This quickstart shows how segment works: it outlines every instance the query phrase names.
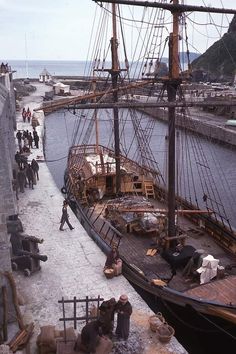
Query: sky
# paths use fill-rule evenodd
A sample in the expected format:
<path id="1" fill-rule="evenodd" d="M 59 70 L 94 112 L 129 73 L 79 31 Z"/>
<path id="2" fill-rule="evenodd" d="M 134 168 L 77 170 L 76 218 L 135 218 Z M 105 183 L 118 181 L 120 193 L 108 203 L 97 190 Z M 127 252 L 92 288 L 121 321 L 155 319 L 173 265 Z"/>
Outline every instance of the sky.
<path id="1" fill-rule="evenodd" d="M 95 13 L 97 18 L 100 10 L 99 6 L 91 0 L 0 0 L 0 27 L 1 59 L 11 60 L 15 59 L 40 60 L 85 60 L 87 56 L 90 39 Z M 189 39 L 196 44 L 189 50 L 194 52 L 197 47 L 199 52 L 204 52 L 207 46 L 211 45 L 217 38 L 220 34 L 220 30 L 213 32 L 212 25 L 207 31 L 204 25 L 193 31 L 191 25 L 189 29 Z M 184 2 L 192 5 L 222 7 L 236 9 L 236 0 L 187 0 Z M 192 15 L 193 21 L 204 23 L 209 22 L 209 16 L 201 13 Z M 218 24 L 222 24 L 227 27 L 232 16 L 226 15 L 222 23 L 222 18 L 219 14 L 217 21 Z M 206 40 L 206 34 L 213 38 Z M 126 6 L 126 14 L 129 13 Z M 226 32 L 227 28 L 221 31 Z"/>

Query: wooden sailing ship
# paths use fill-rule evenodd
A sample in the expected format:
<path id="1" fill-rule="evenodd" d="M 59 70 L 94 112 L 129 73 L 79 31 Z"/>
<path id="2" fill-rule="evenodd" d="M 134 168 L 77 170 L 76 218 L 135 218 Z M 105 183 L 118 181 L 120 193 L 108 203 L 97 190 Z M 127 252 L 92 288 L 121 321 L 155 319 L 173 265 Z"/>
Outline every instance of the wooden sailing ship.
<path id="1" fill-rule="evenodd" d="M 112 64 L 110 69 L 101 68 L 101 72 L 111 75 L 111 88 L 98 92 L 94 86 L 94 92 L 84 96 L 44 105 L 45 113 L 69 105 L 72 110 L 96 109 L 91 121 L 97 126 L 97 115 L 100 109 L 112 108 L 114 119 L 114 149 L 98 144 L 98 130 L 96 130 L 96 144 L 91 144 L 85 140 L 80 144 L 75 144 L 70 148 L 64 186 L 68 199 L 75 209 L 81 223 L 90 235 L 106 254 L 116 242 L 123 262 L 123 273 L 126 278 L 140 288 L 170 304 L 174 304 L 184 308 L 188 307 L 205 316 L 209 316 L 222 326 L 225 322 L 230 330 L 236 325 L 236 275 L 232 274 L 236 255 L 236 235 L 227 218 L 221 213 L 214 210 L 212 200 L 207 192 L 203 194 L 202 206 L 187 199 L 179 193 L 177 179 L 175 118 L 177 105 L 182 110 L 189 104 L 177 96 L 188 73 L 179 75 L 179 18 L 186 11 L 206 11 L 220 13 L 221 9 L 182 5 L 176 0 L 169 4 L 164 1 L 159 3 L 145 2 L 146 7 L 169 10 L 173 16 L 173 29 L 169 36 L 169 76 L 160 79 L 155 75 L 138 82 L 127 80 L 119 81 L 122 72 L 128 68 L 122 69 L 118 57 L 118 47 L 116 19 L 119 15 L 117 3 L 130 5 L 143 6 L 143 1 L 116 1 L 110 0 L 103 3 L 112 3 L 112 37 L 110 43 L 112 55 Z M 164 107 L 168 109 L 169 126 L 168 137 L 168 169 L 167 184 L 156 164 L 152 152 L 148 147 L 148 141 L 137 128 L 135 135 L 144 138 L 138 148 L 143 151 L 139 163 L 121 152 L 120 143 L 119 108 Z M 154 85 L 159 80 L 169 99 L 150 103 L 127 99 L 120 100 L 120 96 L 149 85 Z M 206 267 L 212 267 L 210 278 L 205 282 L 197 271 L 201 265 L 202 259 Z M 223 9 L 224 13 L 235 14 L 236 10 Z M 108 98 L 105 102 L 100 100 L 104 97 Z"/>

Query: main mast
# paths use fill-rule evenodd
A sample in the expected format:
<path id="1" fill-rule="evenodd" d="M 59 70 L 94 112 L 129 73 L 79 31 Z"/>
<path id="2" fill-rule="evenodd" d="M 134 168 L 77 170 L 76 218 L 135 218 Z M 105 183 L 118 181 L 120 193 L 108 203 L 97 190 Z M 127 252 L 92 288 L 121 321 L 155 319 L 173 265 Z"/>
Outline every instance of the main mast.
<path id="1" fill-rule="evenodd" d="M 118 46 L 117 34 L 116 17 L 116 7 L 117 5 L 113 3 L 112 6 L 112 29 L 113 35 L 111 39 L 111 51 L 112 63 L 112 67 L 110 71 L 112 79 L 112 88 L 114 89 L 113 96 L 113 101 L 114 103 L 118 102 L 118 95 L 117 91 L 118 81 L 118 77 L 120 73 L 118 58 L 118 50 L 117 52 Z M 119 194 L 121 181 L 120 174 L 120 152 L 119 129 L 119 121 L 118 108 L 113 106 L 114 126 L 114 141 L 116 168 L 116 194 Z"/>
<path id="2" fill-rule="evenodd" d="M 175 191 L 176 180 L 175 165 L 175 117 L 176 109 L 174 106 L 168 108 L 168 134 L 169 138 L 168 153 L 168 237 L 174 237 L 176 233 L 175 222 L 175 206 L 176 208 Z M 176 101 L 177 90 L 180 84 L 179 75 L 179 49 L 178 45 L 179 37 L 179 13 L 174 11 L 173 16 L 173 24 L 172 33 L 170 33 L 169 42 L 169 79 L 166 84 L 167 88 L 168 102 L 172 102 Z M 173 0 L 173 5 L 178 5 L 178 0 Z"/>

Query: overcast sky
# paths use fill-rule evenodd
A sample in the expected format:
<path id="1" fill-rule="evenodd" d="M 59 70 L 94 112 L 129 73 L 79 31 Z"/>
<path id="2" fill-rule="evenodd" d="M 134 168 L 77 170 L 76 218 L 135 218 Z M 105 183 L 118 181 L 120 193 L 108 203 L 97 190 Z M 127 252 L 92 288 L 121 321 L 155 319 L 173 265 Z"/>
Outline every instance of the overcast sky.
<path id="1" fill-rule="evenodd" d="M 87 56 L 89 40 L 96 7 L 98 6 L 91 0 L 0 0 L 0 27 L 1 59 L 27 59 L 31 60 L 35 59 L 50 60 L 84 60 Z M 209 35 L 214 38 L 207 40 L 202 37 L 206 35 L 205 26 L 200 26 L 198 31 L 191 32 L 191 28 L 189 38 L 194 41 L 199 51 L 204 52 L 207 46 L 216 40 L 217 32 L 211 33 L 211 29 L 207 30 Z M 220 7 L 223 5 L 228 8 L 236 8 L 236 0 L 187 0 L 188 4 L 213 6 Z M 209 21 L 209 16 L 203 13 L 194 15 L 194 19 L 196 22 L 200 21 L 204 23 Z M 228 21 L 225 16 L 224 23 L 228 27 L 228 22 L 233 17 L 228 15 Z M 221 24 L 221 17 L 218 17 L 218 23 Z M 194 51 L 192 47 L 189 51 Z M 222 32 L 226 32 L 226 28 Z"/>

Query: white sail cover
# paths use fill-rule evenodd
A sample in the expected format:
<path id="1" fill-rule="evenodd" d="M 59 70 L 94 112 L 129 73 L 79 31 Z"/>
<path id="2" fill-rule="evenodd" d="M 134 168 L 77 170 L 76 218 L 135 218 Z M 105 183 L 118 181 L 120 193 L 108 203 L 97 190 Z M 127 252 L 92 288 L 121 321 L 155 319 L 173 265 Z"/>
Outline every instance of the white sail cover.
<path id="1" fill-rule="evenodd" d="M 200 284 L 203 284 L 208 282 L 217 275 L 217 269 L 219 261 L 219 260 L 214 258 L 212 255 L 209 255 L 203 258 L 202 266 L 201 267 L 197 269 L 197 272 L 202 275 L 200 275 Z"/>

